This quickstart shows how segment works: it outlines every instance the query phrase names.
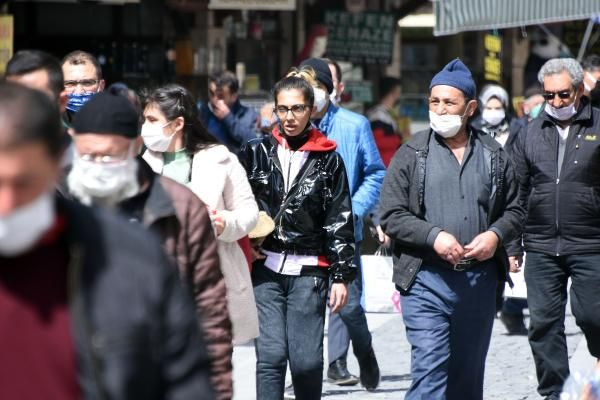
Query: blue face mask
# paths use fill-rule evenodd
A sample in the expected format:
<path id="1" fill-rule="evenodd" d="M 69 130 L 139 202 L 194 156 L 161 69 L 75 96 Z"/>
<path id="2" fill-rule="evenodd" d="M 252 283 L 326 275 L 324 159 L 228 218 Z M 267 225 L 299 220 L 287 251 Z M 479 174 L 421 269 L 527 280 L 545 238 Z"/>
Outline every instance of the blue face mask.
<path id="1" fill-rule="evenodd" d="M 260 123 L 260 128 L 270 128 L 272 124 L 271 120 L 266 118 L 261 118 Z"/>
<path id="2" fill-rule="evenodd" d="M 95 92 L 78 94 L 73 93 L 69 94 L 66 109 L 70 111 L 75 113 L 79 111 L 83 105 L 91 99 L 96 93 Z"/>
<path id="3" fill-rule="evenodd" d="M 529 116 L 532 118 L 530 119 L 535 119 L 539 115 L 543 108 L 544 104 L 542 103 L 537 105 L 530 111 Z"/>

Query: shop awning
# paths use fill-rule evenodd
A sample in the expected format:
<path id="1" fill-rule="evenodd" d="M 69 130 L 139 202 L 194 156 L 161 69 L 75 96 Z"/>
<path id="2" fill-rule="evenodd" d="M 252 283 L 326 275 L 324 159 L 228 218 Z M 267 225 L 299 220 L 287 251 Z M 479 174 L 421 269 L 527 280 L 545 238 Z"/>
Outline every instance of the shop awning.
<path id="1" fill-rule="evenodd" d="M 588 19 L 595 15 L 600 14 L 600 0 L 432 0 L 436 19 L 435 36 L 454 34 L 463 31 L 468 31 L 498 29 L 584 19 Z"/>

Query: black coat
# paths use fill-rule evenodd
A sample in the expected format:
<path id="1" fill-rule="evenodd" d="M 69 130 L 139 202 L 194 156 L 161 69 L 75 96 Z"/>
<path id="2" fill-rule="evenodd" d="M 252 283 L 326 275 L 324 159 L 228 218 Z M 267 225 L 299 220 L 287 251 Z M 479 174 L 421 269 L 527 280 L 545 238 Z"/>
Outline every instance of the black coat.
<path id="1" fill-rule="evenodd" d="M 57 208 L 66 220 L 66 239 L 69 250 L 69 307 L 77 358 L 78 376 L 82 399 L 215 399 L 209 381 L 210 367 L 205 347 L 199 331 L 195 308 L 189 291 L 184 290 L 175 269 L 168 262 L 158 239 L 133 224 L 108 214 L 59 198 Z"/>
<path id="2" fill-rule="evenodd" d="M 396 152 L 389 167 L 382 189 L 380 201 L 380 209 L 381 226 L 394 242 L 394 267 L 393 280 L 402 291 L 409 290 L 422 264 L 423 259 L 437 256 L 432 246 L 427 243 L 427 237 L 435 226 L 426 220 L 424 199 L 426 168 L 429 138 L 433 131 L 428 130 L 416 133 L 411 139 Z M 495 256 L 499 266 L 499 279 L 508 279 L 508 260 L 507 253 L 512 256 L 521 254 L 520 246 L 514 240 L 519 234 L 524 217 L 524 213 L 518 202 L 518 187 L 512 166 L 502 147 L 491 136 L 479 131 L 472 132 L 484 147 L 484 152 L 490 166 L 490 178 L 493 189 L 490 194 L 487 228 L 494 227 L 496 232 L 500 232 L 502 243 L 497 250 Z"/>
<path id="3" fill-rule="evenodd" d="M 289 189 L 289 194 L 285 193 L 282 169 L 277 153 L 278 142 L 273 135 L 250 141 L 242 149 L 239 159 L 247 170 L 248 178 L 260 210 L 264 211 L 275 220 L 276 228 L 265 240 L 262 247 L 266 250 L 280 253 L 306 255 L 326 256 L 334 282 L 348 282 L 354 278 L 356 268 L 353 267 L 354 250 L 354 225 L 349 186 L 343 161 L 335 151 L 335 145 L 314 128 L 316 140 L 330 147 L 319 151 L 310 151 L 308 158 Z M 284 210 L 279 212 L 286 201 Z"/>
<path id="4" fill-rule="evenodd" d="M 571 123 L 567 140 L 562 168 L 559 177 L 557 164 L 558 150 L 558 134 L 555 122 L 544 112 L 519 133 L 519 139 L 513 154 L 521 190 L 521 203 L 527 211 L 527 217 L 524 229 L 524 244 L 526 250 L 552 255 L 562 255 L 600 252 L 600 110 L 590 106 L 586 98 L 582 98 L 582 107 Z"/>

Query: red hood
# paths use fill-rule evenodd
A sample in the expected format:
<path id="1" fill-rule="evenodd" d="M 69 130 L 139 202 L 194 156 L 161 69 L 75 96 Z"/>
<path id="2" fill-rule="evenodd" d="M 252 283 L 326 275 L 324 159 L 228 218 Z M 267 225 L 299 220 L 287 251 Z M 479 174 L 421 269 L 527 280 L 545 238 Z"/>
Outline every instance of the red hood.
<path id="1" fill-rule="evenodd" d="M 321 132 L 317 129 L 311 126 L 308 139 L 306 143 L 297 150 L 303 151 L 307 151 L 324 152 L 331 151 L 335 150 L 337 146 L 335 142 L 329 139 Z M 275 127 L 272 132 L 273 137 L 278 141 L 278 143 L 287 147 L 287 143 L 284 143 L 284 139 L 280 132 L 278 127 Z"/>

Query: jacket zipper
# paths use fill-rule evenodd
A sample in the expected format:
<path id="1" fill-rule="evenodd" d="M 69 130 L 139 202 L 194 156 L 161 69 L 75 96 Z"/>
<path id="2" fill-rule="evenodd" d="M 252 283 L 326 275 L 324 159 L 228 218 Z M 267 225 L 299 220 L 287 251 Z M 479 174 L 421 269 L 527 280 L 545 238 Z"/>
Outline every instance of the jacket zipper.
<path id="1" fill-rule="evenodd" d="M 291 154 L 288 160 L 287 171 L 287 176 L 285 182 L 284 180 L 284 185 L 285 193 L 281 203 L 282 205 L 283 206 L 287 200 L 289 192 L 291 185 L 290 179 L 290 175 L 292 160 L 293 156 L 295 152 L 291 152 Z M 282 225 L 283 213 L 282 213 L 279 219 L 279 232 L 280 236 L 285 243 L 282 230 Z M 287 256 L 286 252 L 284 252 L 284 263 L 285 261 L 285 257 Z M 282 262 L 282 267 L 280 268 L 283 268 L 283 264 Z"/>
<path id="2" fill-rule="evenodd" d="M 556 238 L 557 236 L 556 245 L 556 256 L 560 256 L 561 241 L 560 232 L 559 214 L 560 204 L 559 195 L 560 197 L 559 183 L 560 185 L 560 177 L 558 173 L 558 162 L 557 162 L 556 169 L 556 174 L 557 178 L 555 182 L 555 218 Z M 576 126 L 572 125 L 569 128 L 569 134 L 565 143 L 565 147 L 564 151 L 563 160 L 561 167 L 561 174 L 564 170 L 565 166 L 567 166 L 568 152 L 568 144 L 573 141 L 568 139 L 572 138 L 570 137 L 576 138 L 580 134 L 581 126 L 577 124 L 577 129 L 574 133 L 570 130 Z M 558 161 L 558 147 L 560 146 L 559 142 L 560 138 L 557 134 L 557 161 Z"/>
<path id="3" fill-rule="evenodd" d="M 560 236 L 559 215 L 559 188 L 560 178 L 557 177 L 556 181 L 555 190 L 555 195 L 556 199 L 555 204 L 555 225 L 557 237 L 556 256 L 560 256 Z"/>
<path id="4" fill-rule="evenodd" d="M 68 266 L 68 297 L 75 326 L 83 329 L 78 333 L 83 336 L 83 341 L 86 342 L 85 346 L 88 350 L 93 378 L 97 391 L 98 398 L 102 400 L 108 400 L 107 388 L 103 385 L 101 358 L 94 347 L 94 343 L 95 334 L 91 323 L 84 309 L 84 295 L 81 293 L 80 282 L 82 272 L 83 252 L 80 245 L 72 245 L 69 250 L 71 259 Z"/>

